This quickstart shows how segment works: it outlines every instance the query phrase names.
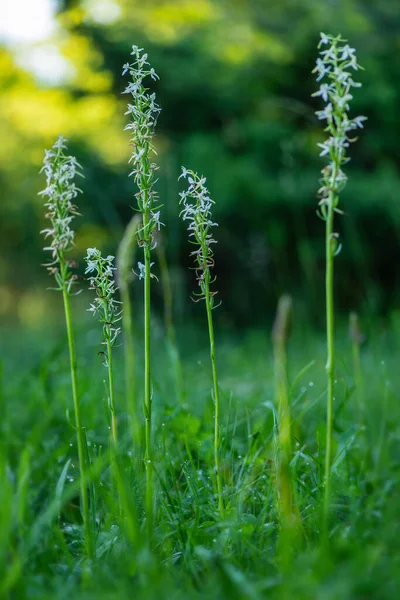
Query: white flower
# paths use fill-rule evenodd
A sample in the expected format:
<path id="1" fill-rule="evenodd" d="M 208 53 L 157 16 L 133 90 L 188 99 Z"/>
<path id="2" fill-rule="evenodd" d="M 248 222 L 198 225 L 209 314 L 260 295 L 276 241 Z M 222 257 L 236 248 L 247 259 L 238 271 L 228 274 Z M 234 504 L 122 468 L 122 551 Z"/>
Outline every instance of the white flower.
<path id="1" fill-rule="evenodd" d="M 367 120 L 367 117 L 363 116 L 357 116 L 352 120 L 352 124 L 356 125 L 354 126 L 356 127 L 363 128 L 363 122 Z"/>
<path id="2" fill-rule="evenodd" d="M 316 111 L 316 115 L 319 120 L 327 120 L 331 119 L 333 110 L 333 107 L 331 103 L 328 103 L 326 107 L 321 111 Z"/>
<path id="3" fill-rule="evenodd" d="M 348 102 L 352 100 L 353 96 L 350 94 L 345 94 L 344 96 L 335 98 L 336 102 L 336 106 L 341 109 L 346 108 L 346 110 L 349 110 L 349 106 Z"/>
<path id="4" fill-rule="evenodd" d="M 165 224 L 160 221 L 160 211 L 153 212 L 152 210 L 151 214 L 153 222 L 158 231 L 160 231 L 160 227 L 163 226 L 165 226 Z"/>
<path id="5" fill-rule="evenodd" d="M 138 274 L 134 273 L 138 276 L 139 280 L 142 279 L 144 279 L 146 275 L 146 266 L 142 263 L 139 261 L 137 264 L 139 271 L 139 273 Z M 151 262 L 150 265 L 150 270 L 154 263 L 154 262 Z M 149 275 L 152 277 L 152 274 Z"/>
<path id="6" fill-rule="evenodd" d="M 100 253 L 100 251 L 96 248 L 88 248 L 87 251 L 87 257 L 90 258 L 94 256 L 98 256 Z"/>
<path id="7" fill-rule="evenodd" d="M 178 179 L 178 181 L 182 178 L 186 178 L 189 174 L 188 170 L 183 166 L 181 168 L 182 171 L 181 174 Z M 185 192 L 181 192 L 180 194 L 185 194 Z"/>
<path id="8" fill-rule="evenodd" d="M 321 158 L 322 157 L 329 154 L 333 145 L 334 138 L 329 138 L 328 140 L 322 143 L 319 143 L 317 144 L 322 150 L 320 154 Z"/>
<path id="9" fill-rule="evenodd" d="M 65 149 L 66 147 L 66 145 L 67 139 L 65 138 L 61 135 L 59 135 L 59 136 L 53 147 L 54 148 L 59 150 L 60 149 Z"/>
<path id="10" fill-rule="evenodd" d="M 341 53 L 340 60 L 345 61 L 343 60 L 351 59 L 354 57 L 355 57 L 356 50 L 353 48 L 352 48 L 347 44 L 341 49 Z"/>
<path id="11" fill-rule="evenodd" d="M 315 96 L 321 96 L 324 101 L 328 103 L 329 93 L 331 90 L 331 86 L 327 84 L 323 83 L 325 84 L 321 84 L 319 90 L 312 95 Z"/>
<path id="12" fill-rule="evenodd" d="M 145 273 L 146 269 L 144 264 L 139 261 L 138 264 L 139 273 L 138 276 L 139 279 L 144 279 L 145 277 Z"/>
<path id="13" fill-rule="evenodd" d="M 315 72 L 319 74 L 317 78 L 317 82 L 319 82 L 325 75 L 331 71 L 331 67 L 326 65 L 322 59 L 318 58 L 316 62 L 316 66 L 313 72 Z"/>
<path id="14" fill-rule="evenodd" d="M 329 43 L 330 39 L 327 35 L 322 32 L 320 34 L 320 41 L 319 46 L 321 45 L 325 45 Z"/>
<path id="15" fill-rule="evenodd" d="M 139 48 L 138 46 L 134 45 L 132 45 L 132 50 L 131 55 L 138 56 L 143 50 L 143 48 Z"/>

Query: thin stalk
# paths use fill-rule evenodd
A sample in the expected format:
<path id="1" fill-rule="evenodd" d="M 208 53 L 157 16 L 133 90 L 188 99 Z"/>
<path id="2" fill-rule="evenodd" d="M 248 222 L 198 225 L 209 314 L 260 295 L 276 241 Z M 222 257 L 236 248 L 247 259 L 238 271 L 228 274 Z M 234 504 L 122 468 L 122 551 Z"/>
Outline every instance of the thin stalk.
<path id="1" fill-rule="evenodd" d="M 326 279 L 325 283 L 326 299 L 326 321 L 327 355 L 326 371 L 327 383 L 327 401 L 324 492 L 322 515 L 322 525 L 323 535 L 327 540 L 331 493 L 332 442 L 334 413 L 335 350 L 334 341 L 334 295 L 333 291 L 334 271 L 334 257 L 340 250 L 337 240 L 339 236 L 334 231 L 334 212 L 342 213 L 338 208 L 340 192 L 344 189 L 347 178 L 341 167 L 348 163 L 347 148 L 358 138 L 353 136 L 356 129 L 362 128 L 366 117 L 360 115 L 349 119 L 350 102 L 353 98 L 352 89 L 362 85 L 352 79 L 353 72 L 359 69 L 355 52 L 341 36 L 333 36 L 322 33 L 318 48 L 325 47 L 319 53 L 313 73 L 317 74 L 317 82 L 321 82 L 318 90 L 312 96 L 322 98 L 326 105 L 324 109 L 316 111 L 317 119 L 327 122 L 324 131 L 328 137 L 319 145 L 321 158 L 326 156 L 328 163 L 322 170 L 321 186 L 318 191 L 321 214 L 326 223 Z"/>
<path id="2" fill-rule="evenodd" d="M 111 438 L 113 443 L 116 444 L 117 440 L 117 420 L 115 406 L 114 378 L 113 367 L 113 361 L 112 346 L 110 341 L 111 337 L 110 327 L 108 327 L 108 333 L 106 342 L 107 352 L 108 373 L 109 387 L 109 406 L 111 413 Z"/>
<path id="3" fill-rule="evenodd" d="M 160 109 L 155 100 L 155 95 L 149 93 L 149 88 L 145 87 L 143 82 L 148 77 L 154 80 L 158 79 L 157 74 L 147 61 L 147 54 L 142 54 L 143 50 L 134 45 L 132 49 L 133 62 L 124 64 L 123 74 L 128 73 L 132 79 L 123 93 L 131 94 L 133 103 L 128 105 L 128 110 L 126 114 L 130 114 L 131 122 L 125 127 L 131 131 L 131 143 L 134 149 L 131 159 L 132 169 L 131 174 L 139 190 L 136 194 L 138 205 L 138 212 L 142 214 L 142 226 L 137 232 L 138 245 L 144 248 L 144 264 L 138 263 L 140 273 L 139 278 L 144 277 L 144 334 L 145 366 L 144 399 L 143 405 L 145 421 L 145 452 L 144 456 L 146 476 L 146 497 L 145 501 L 147 526 L 149 542 L 152 537 L 154 507 L 155 503 L 153 484 L 153 473 L 154 467 L 151 443 L 152 421 L 151 375 L 150 318 L 151 251 L 155 245 L 154 234 L 163 224 L 160 220 L 160 207 L 158 203 L 158 196 L 154 188 L 157 179 L 155 173 L 158 167 L 151 159 L 152 154 L 156 153 L 153 143 L 154 130 Z"/>
<path id="4" fill-rule="evenodd" d="M 224 517 L 224 505 L 222 491 L 222 480 L 219 457 L 220 435 L 220 403 L 218 379 L 215 346 L 212 312 L 210 289 L 210 274 L 207 268 L 204 273 L 205 283 L 204 287 L 205 291 L 205 299 L 207 314 L 210 348 L 210 356 L 212 365 L 213 385 L 213 391 L 215 408 L 214 427 L 214 458 L 217 487 L 218 501 L 218 506 L 221 517 Z"/>
<path id="5" fill-rule="evenodd" d="M 151 377 L 151 359 L 150 354 L 151 350 L 150 323 L 150 297 L 151 263 L 150 248 L 147 243 L 144 247 L 144 262 L 145 266 L 144 285 L 144 335 L 145 357 L 144 407 L 145 421 L 145 451 L 146 487 L 146 508 L 147 528 L 149 539 L 152 537 L 154 496 L 153 485 L 153 475 L 152 452 L 151 441 L 152 419 Z"/>
<path id="6" fill-rule="evenodd" d="M 323 514 L 323 522 L 324 530 L 327 531 L 330 506 L 331 492 L 332 439 L 333 429 L 334 401 L 335 354 L 334 339 L 334 302 L 333 289 L 334 267 L 333 233 L 334 219 L 334 208 L 335 196 L 331 191 L 329 198 L 328 209 L 326 217 L 326 317 L 327 353 L 326 373 L 327 377 L 327 405 L 326 428 L 325 478 Z"/>
<path id="7" fill-rule="evenodd" d="M 89 559 L 93 559 L 93 549 L 90 523 L 89 500 L 87 486 L 87 473 L 85 455 L 84 433 L 81 422 L 80 403 L 78 394 L 77 377 L 77 364 L 74 337 L 73 334 L 69 292 L 64 284 L 63 291 L 63 297 L 67 332 L 70 360 L 71 378 L 74 408 L 79 461 L 80 469 L 80 484 L 82 511 L 85 533 L 86 549 Z M 61 264 L 61 270 L 63 270 L 63 264 Z"/>

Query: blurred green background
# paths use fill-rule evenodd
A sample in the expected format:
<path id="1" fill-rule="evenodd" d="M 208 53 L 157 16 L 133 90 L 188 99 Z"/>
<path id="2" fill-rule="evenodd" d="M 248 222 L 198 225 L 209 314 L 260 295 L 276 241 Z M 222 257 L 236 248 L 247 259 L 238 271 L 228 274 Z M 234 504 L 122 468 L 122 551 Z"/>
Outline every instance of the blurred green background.
<path id="1" fill-rule="evenodd" d="M 216 256 L 219 295 L 223 302 L 220 315 L 231 325 L 243 326 L 257 323 L 261 315 L 272 314 L 278 296 L 285 291 L 293 294 L 304 315 L 317 324 L 323 323 L 324 274 L 324 225 L 316 215 L 319 172 L 323 165 L 316 145 L 324 137 L 314 113 L 319 103 L 310 97 L 317 85 L 311 75 L 320 31 L 343 34 L 356 49 L 364 70 L 359 76 L 364 88 L 356 90 L 352 114 L 365 114 L 369 121 L 351 150 L 352 160 L 346 169 L 350 179 L 342 198 L 343 215 L 336 224 L 344 247 L 335 265 L 339 311 L 359 310 L 363 314 L 383 316 L 395 308 L 399 290 L 400 167 L 400 2 L 394 0 L 181 0 L 16 0 L 2 20 L 0 58 L 0 226 L 0 318 L 7 321 L 17 319 L 25 326 L 37 325 L 50 314 L 59 299 L 44 290 L 49 283 L 43 263 L 43 207 L 38 193 L 45 185 L 39 173 L 44 152 L 61 132 L 83 166 L 85 176 L 75 255 L 81 258 L 87 246 L 95 245 L 113 254 L 131 214 L 135 190 L 128 176 L 128 132 L 124 132 L 126 96 L 120 96 L 126 82 L 121 76 L 121 65 L 128 61 L 132 43 L 145 47 L 161 80 L 154 87 L 162 108 L 156 142 L 161 169 L 158 188 L 163 204 L 164 233 L 176 301 L 176 310 L 182 318 L 198 312 L 187 298 L 192 281 L 186 234 L 177 219 L 180 164 L 205 174 L 215 203 L 215 217 L 218 222 Z M 161 290 L 155 288 L 155 299 L 161 309 Z"/>

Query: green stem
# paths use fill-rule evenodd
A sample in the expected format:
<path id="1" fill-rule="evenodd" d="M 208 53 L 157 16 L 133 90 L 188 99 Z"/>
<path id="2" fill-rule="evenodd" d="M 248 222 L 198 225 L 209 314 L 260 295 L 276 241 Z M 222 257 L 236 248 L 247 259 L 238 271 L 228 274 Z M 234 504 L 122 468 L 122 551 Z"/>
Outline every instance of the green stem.
<path id="1" fill-rule="evenodd" d="M 89 559 L 93 559 L 93 550 L 90 523 L 89 502 L 87 484 L 87 474 L 85 454 L 85 450 L 84 433 L 81 422 L 80 403 L 78 394 L 77 377 L 77 364 L 74 337 L 73 334 L 71 312 L 69 293 L 65 283 L 63 290 L 63 295 L 65 315 L 69 349 L 72 388 L 74 408 L 79 461 L 80 469 L 80 483 L 81 493 L 82 513 L 85 532 L 86 548 Z"/>
<path id="2" fill-rule="evenodd" d="M 222 481 L 219 456 L 220 435 L 219 428 L 220 404 L 218 378 L 217 369 L 215 347 L 211 300 L 210 289 L 210 275 L 207 269 L 204 274 L 205 278 L 205 298 L 208 324 L 210 347 L 210 354 L 212 366 L 214 400 L 215 408 L 214 433 L 214 457 L 218 499 L 218 506 L 221 517 L 224 517 L 224 505 L 222 491 Z"/>
<path id="3" fill-rule="evenodd" d="M 144 286 L 144 335 L 145 357 L 144 407 L 145 423 L 145 451 L 146 487 L 146 506 L 147 528 L 149 540 L 151 539 L 153 526 L 153 509 L 154 505 L 152 452 L 151 441 L 152 417 L 151 378 L 151 359 L 150 354 L 151 350 L 150 329 L 150 295 L 151 263 L 150 248 L 147 243 L 144 247 L 144 263 L 145 267 Z"/>
<path id="4" fill-rule="evenodd" d="M 334 331 L 334 304 L 333 287 L 334 265 L 333 235 L 334 215 L 334 204 L 335 200 L 334 193 L 330 192 L 328 210 L 326 220 L 326 324 L 327 346 L 327 362 L 326 366 L 327 384 L 326 450 L 325 459 L 325 479 L 323 513 L 323 523 L 324 531 L 327 532 L 331 493 L 331 479 L 332 449 L 334 390 L 335 362 Z"/>
<path id="5" fill-rule="evenodd" d="M 120 284 L 120 292 L 123 309 L 122 316 L 122 326 L 124 337 L 125 380 L 125 387 L 127 411 L 131 421 L 131 426 L 132 438 L 135 445 L 140 446 L 141 437 L 138 416 L 135 377 L 135 354 L 133 324 L 131 302 L 128 285 L 124 282 Z"/>
<path id="6" fill-rule="evenodd" d="M 111 413 L 111 438 L 113 443 L 116 444 L 117 440 L 117 420 L 115 406 L 114 381 L 113 366 L 113 362 L 112 347 L 110 341 L 110 327 L 108 327 L 108 332 L 106 344 L 107 346 L 107 358 L 108 368 L 109 390 L 109 405 Z"/>

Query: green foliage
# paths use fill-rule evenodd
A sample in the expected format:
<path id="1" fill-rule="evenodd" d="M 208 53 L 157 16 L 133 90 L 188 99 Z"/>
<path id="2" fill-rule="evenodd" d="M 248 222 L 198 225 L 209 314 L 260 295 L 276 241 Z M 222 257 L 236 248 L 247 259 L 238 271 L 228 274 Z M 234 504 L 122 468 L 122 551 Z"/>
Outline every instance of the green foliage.
<path id="1" fill-rule="evenodd" d="M 190 405 L 177 405 L 169 363 L 162 346 L 154 344 L 155 434 L 155 486 L 157 501 L 154 553 L 150 555 L 143 544 L 144 532 L 137 525 L 143 520 L 144 467 L 132 450 L 128 428 L 121 414 L 121 446 L 114 477 L 124 516 L 121 520 L 109 467 L 107 413 L 98 409 L 108 396 L 101 381 L 104 368 L 97 354 L 97 340 L 91 320 L 81 324 L 78 350 L 79 378 L 84 400 L 82 407 L 91 461 L 90 476 L 95 486 L 95 557 L 90 572 L 85 571 L 81 556 L 83 529 L 79 506 L 79 478 L 74 429 L 64 422 L 70 403 L 67 348 L 53 331 L 30 340 L 17 335 L 7 336 L 2 391 L 0 474 L 0 514 L 1 592 L 12 597 L 43 598 L 158 598 L 289 598 L 393 598 L 400 582 L 396 563 L 400 552 L 398 530 L 400 516 L 397 498 L 400 490 L 397 447 L 399 412 L 397 390 L 400 383 L 394 351 L 400 347 L 394 320 L 389 339 L 383 330 L 361 348 L 361 368 L 369 376 L 365 396 L 365 429 L 360 429 L 351 362 L 352 345 L 340 331 L 340 358 L 337 375 L 338 400 L 335 411 L 335 440 L 332 488 L 334 499 L 329 551 L 319 548 L 318 528 L 324 453 L 324 432 L 320 430 L 324 415 L 323 341 L 298 328 L 295 317 L 294 337 L 288 347 L 288 382 L 295 444 L 292 465 L 297 491 L 297 500 L 304 527 L 304 539 L 295 554 L 291 568 L 283 577 L 276 555 L 278 513 L 276 509 L 274 472 L 273 359 L 264 334 L 256 333 L 240 339 L 225 338 L 220 345 L 221 423 L 221 464 L 226 484 L 226 518 L 221 522 L 217 516 L 213 480 L 213 410 L 210 405 L 208 359 L 189 326 L 178 332 L 177 341 L 183 351 L 185 378 L 191 385 Z M 123 395 L 122 358 L 116 348 L 116 394 Z"/>
<path id="2" fill-rule="evenodd" d="M 77 240 L 79 252 L 94 244 L 99 233 L 113 249 L 131 215 L 132 189 L 126 178 L 128 155 L 123 127 L 122 81 L 119 72 L 133 43 L 146 47 L 161 81 L 154 86 L 162 110 L 156 142 L 161 167 L 159 189 L 165 205 L 163 217 L 169 228 L 177 217 L 175 180 L 183 161 L 208 175 L 209 185 L 218 201 L 215 218 L 222 224 L 216 249 L 220 289 L 226 299 L 226 311 L 242 324 L 263 314 L 265 305 L 272 310 L 277 296 L 285 290 L 302 297 L 307 289 L 314 289 L 314 308 L 322 301 L 318 291 L 323 257 L 322 231 L 313 217 L 317 188 L 314 175 L 322 165 L 315 155 L 316 143 L 322 141 L 319 125 L 313 114 L 318 103 L 310 97 L 315 88 L 310 72 L 319 31 L 337 31 L 353 41 L 365 70 L 362 76 L 363 92 L 355 100 L 354 111 L 368 116 L 368 134 L 361 138 L 353 157 L 351 182 L 343 193 L 343 210 L 347 213 L 341 225 L 344 248 L 338 270 L 339 307 L 384 312 L 392 305 L 398 286 L 388 265 L 397 254 L 399 224 L 398 129 L 397 107 L 399 103 L 400 81 L 398 62 L 392 58 L 398 53 L 400 17 L 395 3 L 388 0 L 283 1 L 157 0 L 115 0 L 121 15 L 107 24 L 98 19 L 93 2 L 62 2 L 59 20 L 64 34 L 57 43 L 61 51 L 74 67 L 74 73 L 60 86 L 47 87 L 16 66 L 9 50 L 1 50 L 1 103 L 0 132 L 4 143 L 0 151 L 0 175 L 3 191 L 0 275 L 21 299 L 19 314 L 28 321 L 27 300 L 21 286 L 34 286 L 39 276 L 34 266 L 40 262 L 40 237 L 33 234 L 32 224 L 41 220 L 39 205 L 32 200 L 40 185 L 36 174 L 43 150 L 62 131 L 73 143 L 71 149 L 85 167 L 83 222 Z M 168 243 L 169 261 L 178 266 L 187 254 L 183 232 L 173 227 Z M 13 311 L 9 292 L 2 291 L 4 311 Z M 247 282 L 240 303 L 236 292 L 238 280 Z M 248 266 L 248 255 L 257 256 L 258 268 Z M 245 291 L 258 286 L 257 302 Z M 305 230 L 311 242 L 304 242 Z"/>

